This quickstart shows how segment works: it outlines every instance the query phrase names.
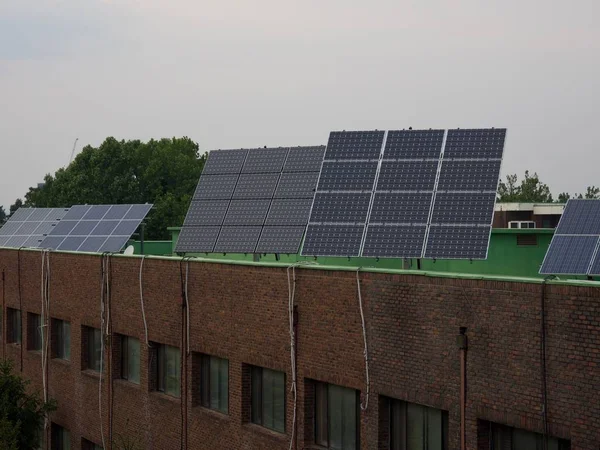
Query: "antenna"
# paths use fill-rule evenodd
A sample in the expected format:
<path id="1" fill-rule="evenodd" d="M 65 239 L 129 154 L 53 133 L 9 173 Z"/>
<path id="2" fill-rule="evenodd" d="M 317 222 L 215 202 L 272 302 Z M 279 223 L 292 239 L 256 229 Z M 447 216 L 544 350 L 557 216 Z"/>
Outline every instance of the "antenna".
<path id="1" fill-rule="evenodd" d="M 70 165 L 73 159 L 76 147 L 78 140 L 78 138 L 76 138 L 73 145 L 72 151 L 70 157 L 69 164 L 67 165 Z"/>

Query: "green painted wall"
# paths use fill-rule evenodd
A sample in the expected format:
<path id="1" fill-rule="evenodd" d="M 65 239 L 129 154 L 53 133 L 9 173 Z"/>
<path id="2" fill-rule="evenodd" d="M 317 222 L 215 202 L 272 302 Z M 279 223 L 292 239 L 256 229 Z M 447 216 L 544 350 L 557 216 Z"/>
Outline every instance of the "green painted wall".
<path id="1" fill-rule="evenodd" d="M 144 254 L 149 255 L 162 256 L 169 255 L 173 255 L 173 248 L 171 240 L 166 241 L 144 241 Z M 136 240 L 130 240 L 127 245 L 133 245 L 134 249 L 134 254 L 142 254 L 141 249 L 141 242 Z"/>
<path id="2" fill-rule="evenodd" d="M 500 275 L 543 278 L 538 272 L 553 235 L 554 229 L 530 229 L 524 230 L 502 229 L 493 229 L 491 237 L 487 260 L 468 261 L 464 260 L 436 260 L 422 259 L 420 263 L 421 270 L 441 272 L 462 273 L 489 275 Z M 303 261 L 318 261 L 321 265 L 371 267 L 387 269 L 417 268 L 417 260 L 413 260 L 365 258 L 320 258 L 305 257 L 295 254 L 293 255 L 280 255 L 279 262 L 288 263 Z M 257 256 L 259 261 L 276 261 L 275 255 L 229 254 L 197 254 L 196 256 L 208 257 L 212 259 L 252 261 Z M 517 235 L 533 235 L 537 241 L 537 245 L 517 245 Z M 171 253 L 175 254 L 174 250 L 179 234 L 180 228 L 171 226 L 172 242 Z"/>

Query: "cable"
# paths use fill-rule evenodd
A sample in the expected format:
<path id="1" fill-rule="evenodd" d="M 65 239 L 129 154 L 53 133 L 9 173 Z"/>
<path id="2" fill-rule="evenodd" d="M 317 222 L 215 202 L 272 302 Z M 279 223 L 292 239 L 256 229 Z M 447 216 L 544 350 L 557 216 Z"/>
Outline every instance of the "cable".
<path id="1" fill-rule="evenodd" d="M 41 268 L 41 304 L 42 302 L 41 317 L 40 332 L 42 340 L 42 374 L 43 394 L 44 402 L 48 402 L 48 359 L 50 335 L 49 327 L 50 291 L 50 254 L 49 250 L 45 249 L 42 251 Z M 43 436 L 47 442 L 48 422 L 48 414 L 44 415 L 44 429 Z"/>
<path id="2" fill-rule="evenodd" d="M 148 327 L 146 319 L 144 303 L 143 292 L 143 268 L 146 255 L 143 255 L 141 260 L 139 272 L 139 286 L 140 298 L 142 317 L 144 325 L 146 342 L 146 346 L 150 347 L 148 335 Z"/>
<path id="3" fill-rule="evenodd" d="M 361 290 L 359 273 L 360 269 L 359 267 L 356 272 L 357 289 L 361 319 L 363 335 L 364 345 L 365 372 L 366 374 L 366 392 L 364 406 L 362 402 L 360 406 L 363 411 L 366 411 L 368 407 L 370 390 L 369 368 L 369 364 L 368 351 L 366 329 L 363 308 Z"/>
<path id="4" fill-rule="evenodd" d="M 21 280 L 21 252 L 22 246 L 18 250 L 18 290 L 19 304 L 20 312 L 19 310 L 20 318 L 20 371 L 23 372 L 23 341 L 22 337 L 23 311 L 22 303 Z"/>
<path id="5" fill-rule="evenodd" d="M 543 410 L 543 424 L 544 428 L 543 439 L 543 449 L 548 450 L 548 414 L 547 407 L 548 409 L 547 396 L 547 379 L 546 356 L 546 337 L 545 314 L 545 296 L 546 284 L 549 279 L 556 278 L 552 275 L 548 275 L 542 282 L 541 295 L 541 301 L 540 305 L 541 309 L 541 326 L 540 330 L 541 338 L 540 347 L 541 369 L 542 388 Z"/>

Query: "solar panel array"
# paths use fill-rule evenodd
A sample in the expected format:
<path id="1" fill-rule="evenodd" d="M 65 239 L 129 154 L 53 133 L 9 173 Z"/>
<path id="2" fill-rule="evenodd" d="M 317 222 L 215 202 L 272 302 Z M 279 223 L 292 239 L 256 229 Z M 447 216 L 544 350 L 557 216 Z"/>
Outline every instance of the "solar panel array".
<path id="1" fill-rule="evenodd" d="M 149 204 L 126 204 L 124 205 L 78 205 L 71 207 L 61 220 L 53 228 L 46 238 L 41 242 L 40 247 L 48 249 L 68 251 L 103 252 L 119 252 L 125 245 L 153 206 Z"/>
<path id="2" fill-rule="evenodd" d="M 198 184 L 176 246 L 176 252 L 297 253 L 308 220 L 325 148 L 313 147 L 244 149 L 211 151 Z"/>
<path id="3" fill-rule="evenodd" d="M 0 247 L 14 247 L 12 248 L 26 247 L 37 248 L 68 211 L 68 208 L 20 208 L 12 214 L 7 222 L 0 229 Z"/>
<path id="4" fill-rule="evenodd" d="M 475 130 L 413 130 L 354 132 L 331 132 L 302 251 L 302 255 L 319 256 L 354 256 L 462 259 L 486 259 L 505 139 L 506 129 L 479 129 Z"/>
<path id="5" fill-rule="evenodd" d="M 540 270 L 540 274 L 591 275 L 600 275 L 600 257 L 599 253 L 600 241 L 600 200 L 572 199 L 568 201 L 543 262 Z"/>

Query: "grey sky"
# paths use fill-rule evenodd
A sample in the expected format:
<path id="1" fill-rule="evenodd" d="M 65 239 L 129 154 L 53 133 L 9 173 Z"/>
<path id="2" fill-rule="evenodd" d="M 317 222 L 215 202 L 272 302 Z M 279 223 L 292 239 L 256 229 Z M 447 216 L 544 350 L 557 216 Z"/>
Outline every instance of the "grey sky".
<path id="1" fill-rule="evenodd" d="M 306 0 L 298 1 L 264 0 L 1 0 L 0 13 L 0 201 L 6 208 L 32 185 L 68 162 L 75 136 L 84 144 L 98 145 L 107 135 L 122 139 L 143 139 L 188 135 L 204 150 L 233 147 L 325 144 L 331 129 L 395 129 L 409 127 L 505 127 L 509 130 L 503 174 L 536 170 L 556 195 L 560 191 L 583 191 L 586 185 L 599 184 L 600 135 L 598 131 L 600 95 L 600 30 L 595 23 L 600 11 L 598 0 L 548 1 L 510 0 L 400 1 Z"/>

